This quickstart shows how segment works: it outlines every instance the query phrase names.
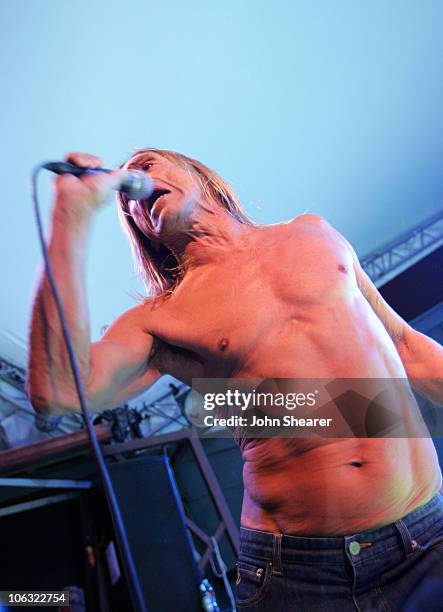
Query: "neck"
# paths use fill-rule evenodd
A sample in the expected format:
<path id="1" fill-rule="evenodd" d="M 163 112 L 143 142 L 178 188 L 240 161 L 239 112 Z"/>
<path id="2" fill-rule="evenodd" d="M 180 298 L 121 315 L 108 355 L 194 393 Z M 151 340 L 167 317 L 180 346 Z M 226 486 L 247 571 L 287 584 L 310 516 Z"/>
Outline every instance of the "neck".
<path id="1" fill-rule="evenodd" d="M 245 248 L 255 227 L 241 223 L 222 210 L 204 209 L 196 220 L 194 220 L 190 228 L 171 238 L 166 243 L 175 256 L 180 266 L 189 269 L 215 261 L 220 261 L 221 257 L 228 253 Z"/>

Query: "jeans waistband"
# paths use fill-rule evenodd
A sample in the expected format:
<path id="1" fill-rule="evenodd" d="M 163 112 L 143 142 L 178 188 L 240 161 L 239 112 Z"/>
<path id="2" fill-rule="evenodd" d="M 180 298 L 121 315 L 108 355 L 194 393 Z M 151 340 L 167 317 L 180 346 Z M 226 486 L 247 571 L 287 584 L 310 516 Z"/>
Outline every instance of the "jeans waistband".
<path id="1" fill-rule="evenodd" d="M 240 548 L 241 554 L 248 554 L 257 558 L 267 559 L 278 565 L 282 562 L 334 563 L 342 563 L 344 549 L 352 542 L 358 542 L 357 551 L 370 555 L 375 554 L 377 549 L 387 551 L 396 548 L 401 544 L 406 554 L 413 550 L 415 541 L 435 524 L 443 521 L 443 496 L 438 492 L 430 501 L 394 523 L 377 529 L 338 537 L 310 537 L 279 534 L 245 528 L 240 528 Z"/>

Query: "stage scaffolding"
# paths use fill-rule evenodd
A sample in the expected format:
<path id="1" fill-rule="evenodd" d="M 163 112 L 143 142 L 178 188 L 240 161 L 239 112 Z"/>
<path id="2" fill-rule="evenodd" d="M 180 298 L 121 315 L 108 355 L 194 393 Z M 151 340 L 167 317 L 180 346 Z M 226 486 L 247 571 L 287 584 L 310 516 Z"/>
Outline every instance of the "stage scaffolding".
<path id="1" fill-rule="evenodd" d="M 437 213 L 400 235 L 362 257 L 360 261 L 363 268 L 376 285 L 380 286 L 443 244 L 443 209 Z"/>

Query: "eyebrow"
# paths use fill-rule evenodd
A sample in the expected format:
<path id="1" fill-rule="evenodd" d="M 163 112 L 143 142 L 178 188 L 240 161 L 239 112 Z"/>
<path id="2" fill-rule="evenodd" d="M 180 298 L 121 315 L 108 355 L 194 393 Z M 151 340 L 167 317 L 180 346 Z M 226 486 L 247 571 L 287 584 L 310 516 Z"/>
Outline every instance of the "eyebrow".
<path id="1" fill-rule="evenodd" d="M 161 155 L 157 154 L 154 152 L 150 153 L 142 153 L 138 156 L 135 156 L 130 162 L 128 166 L 130 169 L 130 167 L 134 167 L 134 165 L 143 169 L 149 162 L 153 160 L 164 159 Z M 137 162 L 137 157 L 143 157 L 143 161 L 141 162 Z"/>

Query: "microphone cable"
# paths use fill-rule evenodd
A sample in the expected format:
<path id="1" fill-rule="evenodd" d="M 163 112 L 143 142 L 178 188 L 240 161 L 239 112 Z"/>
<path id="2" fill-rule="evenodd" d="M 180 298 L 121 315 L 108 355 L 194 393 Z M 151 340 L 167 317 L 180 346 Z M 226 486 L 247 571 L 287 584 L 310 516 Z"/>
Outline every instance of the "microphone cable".
<path id="1" fill-rule="evenodd" d="M 97 463 L 106 498 L 112 519 L 117 542 L 125 572 L 131 599 L 135 612 L 147 612 L 140 584 L 124 526 L 120 510 L 110 476 L 103 457 L 92 422 L 70 333 L 68 327 L 62 303 L 56 285 L 44 236 L 43 226 L 40 213 L 37 190 L 37 181 L 40 171 L 44 169 L 45 164 L 40 164 L 32 171 L 31 184 L 32 199 L 40 244 L 44 260 L 46 273 L 51 289 L 60 321 L 79 400 L 83 417 L 95 459 Z"/>

